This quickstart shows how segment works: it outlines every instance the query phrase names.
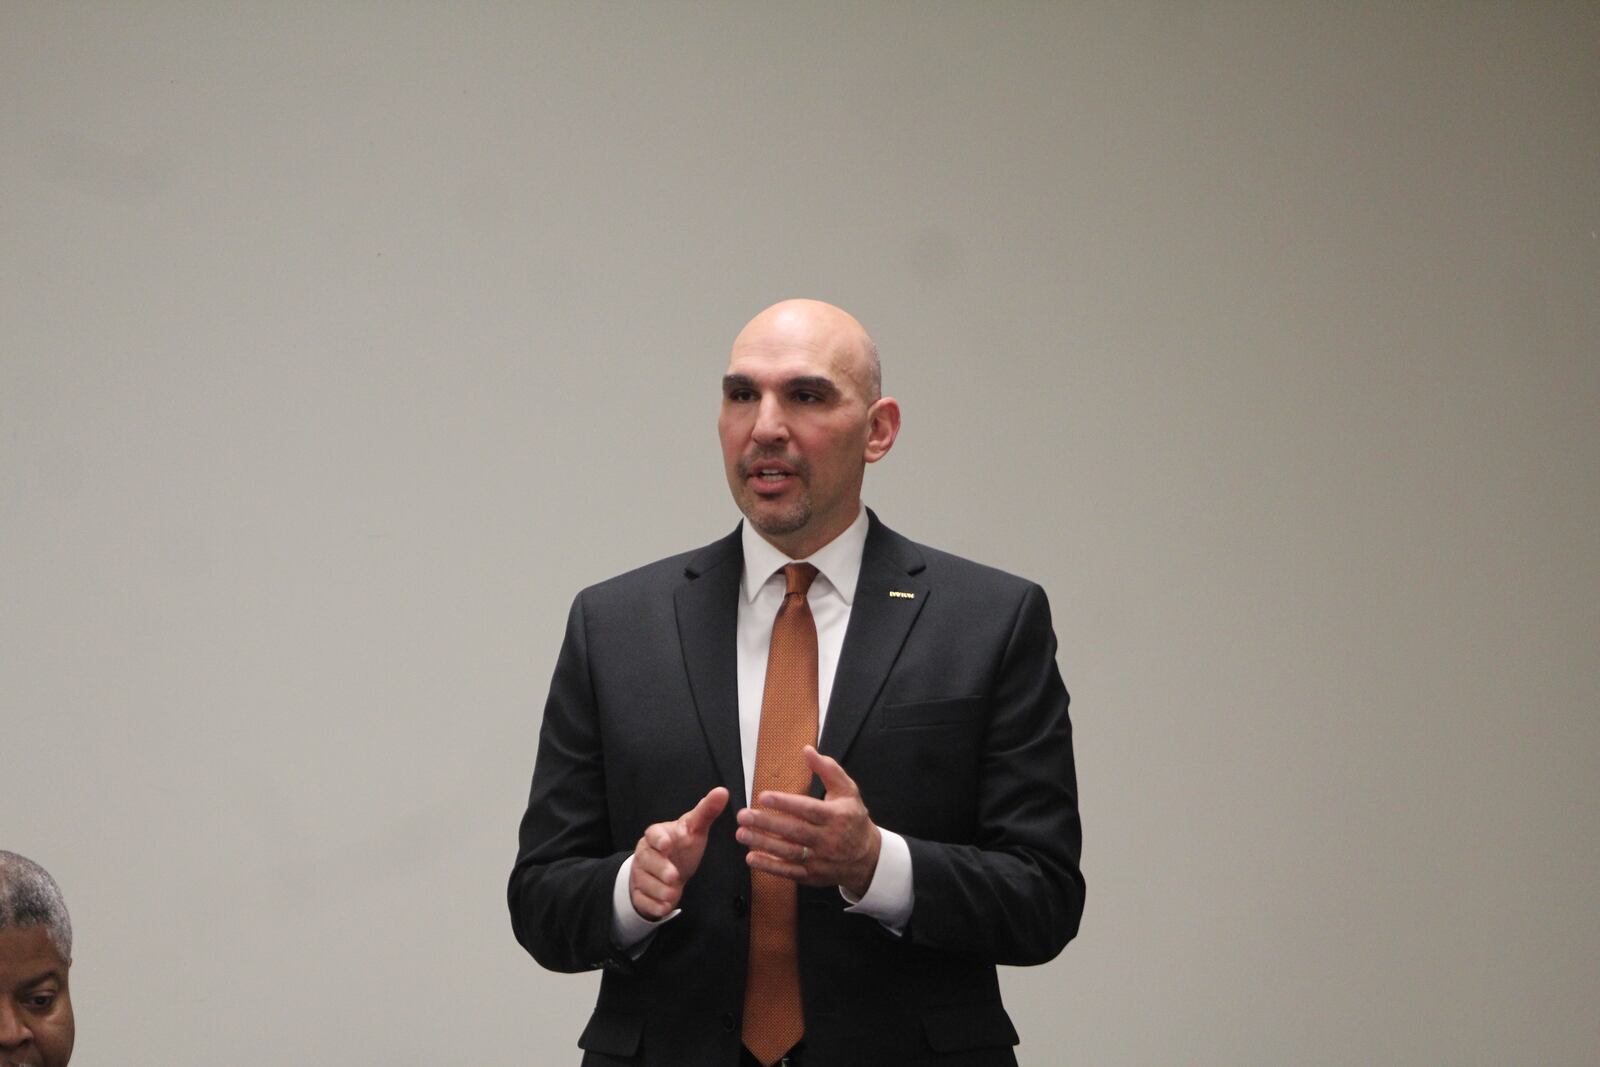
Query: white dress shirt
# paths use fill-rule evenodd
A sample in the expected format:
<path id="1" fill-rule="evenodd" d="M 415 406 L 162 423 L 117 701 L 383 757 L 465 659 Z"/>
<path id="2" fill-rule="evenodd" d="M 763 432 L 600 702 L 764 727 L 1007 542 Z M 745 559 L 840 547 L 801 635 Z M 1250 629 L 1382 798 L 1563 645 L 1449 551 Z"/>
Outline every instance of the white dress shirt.
<path id="1" fill-rule="evenodd" d="M 806 594 L 818 636 L 819 739 L 825 722 L 832 687 L 849 620 L 869 528 L 864 507 L 850 527 L 804 561 L 793 561 L 744 522 L 741 530 L 744 564 L 738 608 L 736 639 L 741 751 L 746 798 L 751 793 L 772 628 L 787 585 L 781 569 L 790 562 L 809 562 L 820 572 Z M 901 933 L 912 912 L 912 874 L 909 848 L 901 836 L 882 828 L 879 862 L 866 894 L 858 900 L 839 890 L 851 906 L 845 910 L 873 917 L 895 934 Z M 622 948 L 638 946 L 660 924 L 678 915 L 677 911 L 654 923 L 636 913 L 627 889 L 633 861 L 631 855 L 620 868 L 613 893 L 613 936 Z"/>

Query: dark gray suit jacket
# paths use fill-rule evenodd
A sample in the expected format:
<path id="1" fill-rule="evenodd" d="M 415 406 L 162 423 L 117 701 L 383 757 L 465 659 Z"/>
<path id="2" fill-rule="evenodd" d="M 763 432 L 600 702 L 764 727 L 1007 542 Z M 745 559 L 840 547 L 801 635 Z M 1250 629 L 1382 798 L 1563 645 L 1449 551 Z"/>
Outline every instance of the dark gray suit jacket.
<path id="1" fill-rule="evenodd" d="M 839 760 L 858 785 L 874 821 L 905 836 L 912 856 L 915 910 L 898 939 L 870 917 L 849 914 L 837 889 L 800 887 L 799 937 L 809 1066 L 1012 1065 L 1017 1035 L 1001 1004 L 995 966 L 1037 964 L 1053 958 L 1077 931 L 1084 900 L 1080 828 L 1068 711 L 1045 594 L 1035 584 L 908 541 L 869 514 L 870 526 L 858 585 L 819 749 Z M 732 814 L 745 803 L 739 736 L 735 628 L 743 549 L 737 532 L 701 550 L 664 560 L 582 591 L 573 604 L 545 710 L 531 791 L 508 895 L 515 936 L 541 964 L 558 972 L 605 968 L 596 1009 L 579 1039 L 586 1064 L 736 1067 L 747 954 L 749 875 Z M 684 890 L 681 916 L 661 927 L 636 961 L 610 943 L 614 876 L 648 824 L 677 818 L 719 783 L 733 798 L 712 828 L 702 867 Z"/>

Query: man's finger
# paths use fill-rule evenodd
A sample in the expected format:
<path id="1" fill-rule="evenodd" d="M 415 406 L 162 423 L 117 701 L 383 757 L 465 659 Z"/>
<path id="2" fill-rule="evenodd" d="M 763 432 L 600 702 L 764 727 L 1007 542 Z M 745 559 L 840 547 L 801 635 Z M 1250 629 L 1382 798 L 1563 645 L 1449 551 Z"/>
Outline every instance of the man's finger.
<path id="1" fill-rule="evenodd" d="M 809 868 L 805 865 L 787 861 L 763 852 L 749 852 L 746 857 L 748 866 L 752 869 L 781 877 L 797 883 L 811 885 L 823 885 L 836 884 L 831 875 Z"/>
<path id="2" fill-rule="evenodd" d="M 737 834 L 737 840 L 749 849 L 797 861 L 812 851 L 813 847 L 811 842 L 776 834 L 763 832 L 752 827 L 742 827 Z"/>
<path id="3" fill-rule="evenodd" d="M 681 881 L 678 867 L 662 853 L 649 851 L 642 854 L 636 854 L 634 860 L 634 870 L 640 874 L 651 878 L 663 884 L 671 885 Z"/>
<path id="4" fill-rule="evenodd" d="M 681 820 L 686 830 L 691 834 L 703 834 L 723 811 L 729 799 L 730 794 L 727 788 L 719 786 L 710 790 Z"/>
<path id="5" fill-rule="evenodd" d="M 802 749 L 809 768 L 821 779 L 827 796 L 831 798 L 843 795 L 848 796 L 858 795 L 857 786 L 839 763 L 831 757 L 823 755 L 812 746 L 808 745 Z"/>
<path id="6" fill-rule="evenodd" d="M 658 823 L 647 827 L 643 836 L 646 843 L 652 850 L 664 854 L 670 851 L 675 841 L 675 836 L 668 825 Z"/>
<path id="7" fill-rule="evenodd" d="M 828 820 L 828 811 L 823 801 L 804 795 L 776 792 L 763 792 L 758 799 L 761 805 L 761 809 L 747 809 L 753 812 L 753 818 L 759 818 L 763 812 L 777 812 L 796 818 L 813 825 L 821 825 Z"/>
<path id="8" fill-rule="evenodd" d="M 636 887 L 630 895 L 630 899 L 636 912 L 647 918 L 658 920 L 664 918 L 673 910 L 674 904 L 656 899 Z"/>
<path id="9" fill-rule="evenodd" d="M 661 902 L 671 902 L 675 900 L 678 893 L 676 887 L 664 883 L 650 873 L 636 869 L 631 886 L 633 893 L 643 895 L 651 899 Z"/>

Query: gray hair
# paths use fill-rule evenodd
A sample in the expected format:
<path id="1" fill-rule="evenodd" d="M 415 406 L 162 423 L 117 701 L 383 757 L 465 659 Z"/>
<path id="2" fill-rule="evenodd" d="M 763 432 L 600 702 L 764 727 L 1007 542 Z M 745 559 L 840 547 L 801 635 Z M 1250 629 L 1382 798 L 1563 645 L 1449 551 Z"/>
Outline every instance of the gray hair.
<path id="1" fill-rule="evenodd" d="M 50 941 L 65 962 L 70 964 L 72 957 L 72 932 L 70 918 L 59 886 L 46 870 L 27 858 L 12 852 L 0 850 L 0 928 L 43 926 Z"/>

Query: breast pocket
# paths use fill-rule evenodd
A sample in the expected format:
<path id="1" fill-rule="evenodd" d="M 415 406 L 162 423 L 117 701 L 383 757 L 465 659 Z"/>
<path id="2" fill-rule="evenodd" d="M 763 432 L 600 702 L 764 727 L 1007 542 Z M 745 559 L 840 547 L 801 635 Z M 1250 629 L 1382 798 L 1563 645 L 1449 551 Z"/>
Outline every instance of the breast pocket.
<path id="1" fill-rule="evenodd" d="M 980 695 L 900 704 L 885 704 L 882 709 L 883 728 L 887 730 L 910 730 L 960 726 L 981 723 L 987 708 L 988 700 Z"/>
<path id="2" fill-rule="evenodd" d="M 878 729 L 863 731 L 849 755 L 848 768 L 856 777 L 864 800 L 879 824 L 904 834 L 953 843 L 970 841 L 976 817 L 976 791 L 983 759 L 989 700 L 983 696 L 883 705 L 877 710 Z"/>

